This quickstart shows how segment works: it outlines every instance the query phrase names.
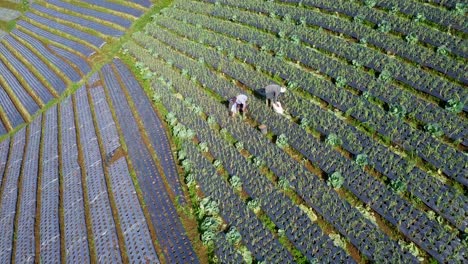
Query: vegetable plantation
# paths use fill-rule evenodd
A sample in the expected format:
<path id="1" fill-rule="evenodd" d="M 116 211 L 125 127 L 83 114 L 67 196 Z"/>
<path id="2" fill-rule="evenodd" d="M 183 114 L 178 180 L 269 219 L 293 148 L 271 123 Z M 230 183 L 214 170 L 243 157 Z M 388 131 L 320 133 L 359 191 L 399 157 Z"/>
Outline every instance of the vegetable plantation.
<path id="1" fill-rule="evenodd" d="M 467 255 L 467 117 L 466 17 L 456 8 L 427 5 L 420 2 L 379 1 L 269 1 L 194 0 L 177 2 L 153 16 L 153 21 L 124 44 L 123 52 L 132 56 L 141 75 L 151 82 L 153 100 L 167 109 L 166 119 L 179 143 L 178 158 L 184 169 L 186 183 L 198 201 L 216 205 L 213 212 L 201 212 L 198 216 L 202 241 L 211 248 L 213 261 L 228 262 L 247 261 L 288 263 L 293 261 L 326 263 L 374 261 L 379 262 L 417 262 L 422 261 L 465 262 Z M 287 109 L 287 115 L 278 115 L 265 105 L 262 88 L 272 82 L 289 88 L 280 100 Z M 226 100 L 241 93 L 249 95 L 249 113 L 238 118 L 228 118 Z M 266 125 L 268 133 L 262 135 L 259 125 Z"/>
<path id="2" fill-rule="evenodd" d="M 468 254 L 468 38 L 467 5 L 463 1 L 389 0 L 104 0 L 42 0 L 13 4 L 23 9 L 14 13 L 16 21 L 0 34 L 0 235 L 0 262 L 87 263 L 467 263 Z M 278 99 L 286 112 L 277 114 L 266 102 L 265 87 L 273 83 L 287 89 Z M 229 99 L 241 94 L 247 95 L 247 113 L 229 116 Z M 0 12 L 9 6 L 0 3 Z"/>

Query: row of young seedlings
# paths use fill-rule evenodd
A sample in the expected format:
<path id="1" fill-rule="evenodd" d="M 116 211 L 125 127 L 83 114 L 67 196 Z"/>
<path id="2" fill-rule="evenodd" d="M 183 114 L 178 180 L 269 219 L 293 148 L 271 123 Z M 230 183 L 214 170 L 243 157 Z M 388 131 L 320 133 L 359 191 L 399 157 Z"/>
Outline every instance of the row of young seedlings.
<path id="1" fill-rule="evenodd" d="M 134 52 L 133 49 L 134 48 L 129 47 L 130 51 L 129 49 L 130 52 Z M 152 66 L 154 63 L 153 61 Z M 160 68 L 159 69 L 160 71 Z M 304 193 L 303 192 L 303 194 L 304 194 Z M 336 208 L 335 209 L 336 211 Z"/>
<path id="2" fill-rule="evenodd" d="M 250 81 L 246 80 L 241 80 L 245 83 L 248 83 Z M 254 78 L 251 78 L 248 80 L 252 80 Z M 141 38 L 144 39 L 144 37 Z M 227 70 L 229 70 L 228 68 Z M 257 77 L 256 79 L 258 79 Z M 160 30 L 160 32 L 161 32 L 161 31 Z M 260 83 L 260 85 L 261 85 L 261 84 Z M 254 86 L 255 88 L 255 85 Z"/>

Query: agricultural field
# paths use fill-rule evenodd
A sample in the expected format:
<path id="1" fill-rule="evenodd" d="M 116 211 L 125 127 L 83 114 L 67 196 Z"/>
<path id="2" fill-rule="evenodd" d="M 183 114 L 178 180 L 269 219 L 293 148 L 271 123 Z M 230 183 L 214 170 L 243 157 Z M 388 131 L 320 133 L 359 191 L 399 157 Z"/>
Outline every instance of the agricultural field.
<path id="1" fill-rule="evenodd" d="M 131 0 L 45 0 L 32 2 L 0 41 L 0 228 L 0 263 L 44 262 L 125 263 L 468 263 L 468 38 L 467 5 L 462 1 L 388 0 Z M 286 112 L 279 114 L 266 104 L 264 88 L 271 83 L 286 87 L 286 92 L 278 97 Z M 240 94 L 248 95 L 248 113 L 229 117 L 228 99 Z"/>

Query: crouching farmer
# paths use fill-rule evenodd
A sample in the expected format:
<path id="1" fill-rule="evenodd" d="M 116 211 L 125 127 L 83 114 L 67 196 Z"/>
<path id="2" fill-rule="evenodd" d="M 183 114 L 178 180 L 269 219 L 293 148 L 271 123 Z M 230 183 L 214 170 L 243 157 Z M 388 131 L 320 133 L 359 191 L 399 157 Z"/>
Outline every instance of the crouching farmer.
<path id="1" fill-rule="evenodd" d="M 238 112 L 242 113 L 244 115 L 247 111 L 247 96 L 243 94 L 236 95 L 238 96 L 229 99 L 229 113 L 231 117 L 235 116 Z"/>

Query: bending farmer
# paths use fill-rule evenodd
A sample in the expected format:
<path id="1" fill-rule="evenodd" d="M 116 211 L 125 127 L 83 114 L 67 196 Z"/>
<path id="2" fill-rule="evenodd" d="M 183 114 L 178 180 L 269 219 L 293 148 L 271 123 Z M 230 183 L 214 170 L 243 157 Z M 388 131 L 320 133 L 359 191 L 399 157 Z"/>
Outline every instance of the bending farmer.
<path id="1" fill-rule="evenodd" d="M 240 113 L 245 114 L 247 111 L 247 96 L 243 94 L 236 95 L 238 96 L 229 99 L 229 106 L 230 116 L 235 116 L 237 112 L 242 112 Z"/>
<path id="2" fill-rule="evenodd" d="M 285 92 L 287 88 L 283 87 L 282 87 L 276 84 L 271 84 L 267 86 L 266 85 L 265 90 L 266 102 L 267 106 L 272 105 L 272 101 L 274 105 L 275 104 L 278 102 L 278 98 L 280 94 Z"/>

